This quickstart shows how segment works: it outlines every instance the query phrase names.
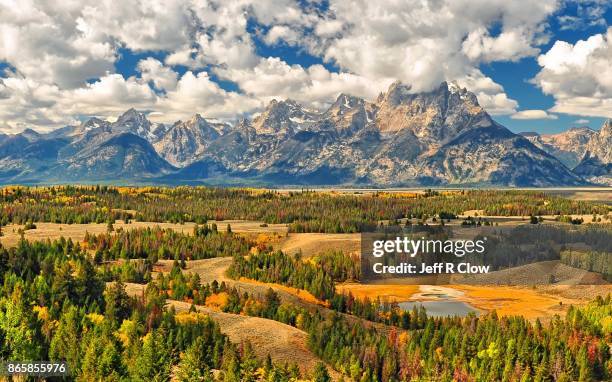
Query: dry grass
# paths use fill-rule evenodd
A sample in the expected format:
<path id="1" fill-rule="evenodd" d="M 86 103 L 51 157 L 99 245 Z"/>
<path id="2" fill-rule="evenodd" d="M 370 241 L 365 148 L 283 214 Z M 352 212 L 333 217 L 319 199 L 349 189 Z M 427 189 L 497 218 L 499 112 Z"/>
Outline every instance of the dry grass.
<path id="1" fill-rule="evenodd" d="M 225 229 L 229 223 L 233 232 L 242 233 L 278 233 L 285 234 L 288 230 L 288 224 L 265 224 L 259 221 L 233 220 L 226 220 L 222 221 L 210 221 L 207 223 L 216 223 L 220 231 Z"/>
<path id="2" fill-rule="evenodd" d="M 554 313 L 560 313 L 570 304 L 582 304 L 598 295 L 612 294 L 612 287 L 608 285 L 563 285 L 541 286 L 536 288 L 526 287 L 507 287 L 486 285 L 478 286 L 457 285 L 447 286 L 465 293 L 461 299 L 480 309 L 487 310 L 496 309 L 500 315 L 520 314 L 530 319 L 550 317 Z M 324 250 L 359 251 L 359 234 L 289 234 L 285 239 L 286 225 L 271 225 L 262 228 L 260 222 L 233 221 L 217 222 L 222 231 L 227 223 L 231 224 L 232 231 L 252 235 L 265 234 L 269 236 L 284 237 L 277 244 L 286 252 L 291 253 L 300 249 L 306 258 Z M 231 280 L 225 274 L 226 269 L 232 263 L 232 258 L 215 258 L 211 259 L 188 261 L 186 271 L 199 273 L 202 282 L 223 281 L 242 290 L 262 297 L 270 286 L 277 291 L 282 301 L 296 304 L 311 310 L 315 309 L 327 311 L 325 305 L 308 292 L 275 284 L 267 284 L 245 279 Z M 392 301 L 406 301 L 415 298 L 420 286 L 403 284 L 400 280 L 388 280 L 398 285 L 369 285 L 354 283 L 338 285 L 338 291 L 345 293 L 349 291 L 357 297 L 374 299 L 378 297 Z M 106 233 L 106 224 L 72 224 L 36 223 L 38 228 L 24 232 L 27 240 L 37 240 L 54 239 L 63 236 L 78 241 L 83 241 L 86 232 L 95 233 Z M 157 225 L 190 234 L 193 230 L 193 223 L 177 224 L 166 223 L 136 222 L 129 224 L 118 221 L 114 224 L 114 228 L 132 229 Z M 16 244 L 19 238 L 17 231 L 22 226 L 10 225 L 3 228 L 4 236 L 0 238 L 2 245 L 9 246 Z M 169 272 L 173 262 L 161 260 L 156 267 L 156 271 Z M 142 288 L 130 286 L 132 293 L 140 293 Z M 521 217 L 513 217 L 515 224 L 521 221 Z M 533 271 L 524 273 L 533 275 Z M 572 280 L 569 276 L 564 279 Z"/>
<path id="3" fill-rule="evenodd" d="M 227 257 L 187 261 L 187 266 L 184 272 L 193 272 L 198 274 L 202 283 L 210 283 L 215 280 L 220 283 L 224 282 L 231 287 L 235 287 L 241 292 L 247 292 L 263 298 L 270 287 L 279 294 L 281 301 L 298 305 L 313 310 L 320 308 L 325 308 L 325 303 L 317 299 L 307 291 L 278 284 L 261 282 L 244 278 L 237 280 L 231 279 L 226 276 L 225 272 L 232 262 L 232 258 Z M 160 260 L 156 267 L 156 271 L 163 272 L 169 272 L 172 268 L 173 260 Z"/>
<path id="4" fill-rule="evenodd" d="M 413 295 L 419 291 L 419 285 L 396 285 L 374 284 L 344 283 L 336 286 L 337 291 L 340 293 L 352 293 L 352 295 L 360 299 L 367 298 L 374 300 L 380 297 L 381 301 L 398 302 L 408 301 Z"/>
<path id="5" fill-rule="evenodd" d="M 612 190 L 609 188 L 605 188 L 603 189 L 593 190 L 575 191 L 557 192 L 560 196 L 576 200 L 591 201 L 609 203 L 612 201 Z"/>
<path id="6" fill-rule="evenodd" d="M 291 233 L 275 247 L 289 254 L 294 254 L 301 251 L 302 255 L 307 258 L 322 252 L 331 251 L 341 251 L 350 254 L 360 252 L 360 234 L 336 234 L 314 233 Z"/>
<path id="7" fill-rule="evenodd" d="M 297 328 L 268 319 L 225 313 L 221 312 L 216 309 L 202 306 L 195 306 L 198 311 L 208 314 L 220 327 L 222 332 L 227 335 L 232 342 L 238 344 L 247 341 L 251 343 L 256 354 L 260 359 L 264 359 L 269 353 L 274 362 L 283 363 L 296 363 L 300 368 L 303 374 L 310 374 L 320 359 L 313 354 L 307 347 L 307 334 Z M 175 308 L 177 312 L 188 311 L 192 307 L 189 303 L 172 300 L 166 302 Z M 126 290 L 132 295 L 140 296 L 144 286 L 139 284 L 127 284 Z M 328 367 L 330 374 L 334 380 L 339 379 L 340 374 Z"/>
<path id="8" fill-rule="evenodd" d="M 63 224 L 36 222 L 37 229 L 26 230 L 24 235 L 27 240 L 34 241 L 40 241 L 48 239 L 54 240 L 61 237 L 70 238 L 74 241 L 83 242 L 86 232 L 93 234 L 99 234 L 107 232 L 107 223 L 73 224 Z M 282 235 L 286 233 L 288 227 L 284 224 L 271 224 L 266 227 L 261 227 L 261 222 L 241 221 L 233 220 L 227 221 L 216 222 L 220 231 L 224 231 L 229 223 L 233 232 L 244 234 L 255 234 L 264 233 Z M 168 228 L 187 234 L 192 234 L 195 223 L 186 223 L 182 224 L 172 223 L 148 222 L 132 222 L 128 224 L 118 219 L 113 225 L 114 229 L 122 229 L 126 230 L 158 226 L 165 229 Z M 10 224 L 2 228 L 3 235 L 0 239 L 3 246 L 12 246 L 16 245 L 20 238 L 19 230 L 23 229 L 23 225 Z"/>
<path id="9" fill-rule="evenodd" d="M 529 216 L 508 216 L 486 215 L 484 214 L 484 210 L 470 210 L 462 212 L 464 213 L 458 216 L 459 220 L 469 217 L 480 217 L 489 221 L 498 223 L 500 225 L 510 225 L 529 224 Z M 584 223 L 606 224 L 611 221 L 604 219 L 603 215 L 597 215 L 596 218 L 601 218 L 602 222 L 593 222 L 593 214 L 571 214 L 571 219 L 583 219 Z M 545 223 L 559 223 L 556 221 L 557 215 L 541 215 Z M 461 222 L 456 220 L 452 223 L 454 223 Z"/>
<path id="10" fill-rule="evenodd" d="M 282 291 L 290 294 L 297 297 L 304 302 L 328 307 L 329 304 L 317 298 L 308 291 L 279 284 L 275 283 L 266 283 L 251 279 L 241 277 L 239 281 L 246 284 L 256 285 L 274 289 L 276 291 Z"/>
<path id="11" fill-rule="evenodd" d="M 500 316 L 515 315 L 521 315 L 528 319 L 545 318 L 550 318 L 553 314 L 565 311 L 569 304 L 576 304 L 581 302 L 578 301 L 555 297 L 544 294 L 535 289 L 521 287 L 481 286 L 454 285 L 449 287 L 462 291 L 465 294 L 460 299 L 474 306 L 478 309 L 490 311 L 495 309 Z"/>
<path id="12" fill-rule="evenodd" d="M 99 234 L 107 232 L 107 224 L 103 223 L 77 224 L 68 224 L 46 223 L 36 222 L 36 229 L 27 230 L 24 235 L 27 240 L 34 241 L 40 241 L 48 239 L 53 240 L 61 237 L 70 238 L 74 241 L 83 242 L 86 232 L 93 234 Z M 134 222 L 127 224 L 119 220 L 113 224 L 114 229 L 121 229 L 127 230 L 157 226 L 165 229 L 169 228 L 179 232 L 190 234 L 193 232 L 194 223 L 177 224 L 173 223 L 143 222 Z M 1 228 L 4 235 L 0 238 L 0 242 L 5 246 L 15 246 L 20 238 L 18 231 L 23 228 L 23 225 L 10 224 Z"/>
<path id="13" fill-rule="evenodd" d="M 593 300 L 598 296 L 604 297 L 608 294 L 612 294 L 612 285 L 608 284 L 604 285 L 546 285 L 537 287 L 538 291 L 551 296 L 556 296 L 568 299 L 586 302 Z"/>
<path id="14" fill-rule="evenodd" d="M 549 284 L 550 278 L 554 279 L 556 284 L 573 285 L 601 285 L 608 284 L 600 274 L 568 266 L 557 260 L 542 261 L 483 274 L 465 275 L 453 275 L 451 279 L 453 284 L 486 285 L 516 285 L 523 286 L 544 285 Z"/>
<path id="15" fill-rule="evenodd" d="M 570 305 L 584 305 L 597 295 L 605 295 L 612 292 L 612 285 L 581 286 L 557 285 L 533 288 L 508 286 L 504 287 L 498 286 L 482 286 L 454 285 L 449 287 L 463 292 L 465 294 L 460 299 L 480 309 L 487 310 L 496 310 L 499 315 L 520 315 L 531 320 L 538 318 L 543 321 L 549 321 L 555 313 L 563 315 Z M 578 289 L 581 293 L 572 293 L 572 289 Z"/>
<path id="16" fill-rule="evenodd" d="M 216 279 L 219 283 L 224 281 L 228 282 L 233 281 L 226 276 L 225 272 L 232 262 L 232 257 L 219 257 L 217 258 L 213 258 L 207 259 L 186 261 L 187 266 L 185 271 L 190 272 L 197 273 L 200 277 L 202 283 L 210 283 Z M 159 260 L 155 268 L 155 272 L 164 272 L 166 273 L 171 271 L 174 261 L 172 260 Z"/>

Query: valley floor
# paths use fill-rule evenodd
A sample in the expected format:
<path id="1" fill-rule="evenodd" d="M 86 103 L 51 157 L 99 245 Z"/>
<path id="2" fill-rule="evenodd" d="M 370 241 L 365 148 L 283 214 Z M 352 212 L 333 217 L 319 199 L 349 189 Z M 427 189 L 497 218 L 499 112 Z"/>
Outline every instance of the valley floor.
<path id="1" fill-rule="evenodd" d="M 520 287 L 481 285 L 449 285 L 441 287 L 452 298 L 469 304 L 482 312 L 495 309 L 500 315 L 521 315 L 531 320 L 547 321 L 555 314 L 562 314 L 571 305 L 582 305 L 597 295 L 612 293 L 612 286 L 608 284 L 595 285 L 557 285 L 532 287 L 526 286 Z M 304 372 L 310 371 L 319 360 L 306 346 L 307 334 L 298 329 L 275 321 L 260 318 L 224 313 L 217 308 L 208 306 L 196 306 L 197 310 L 207 313 L 218 322 L 222 330 L 233 342 L 250 341 L 259 356 L 270 354 L 273 360 L 283 362 L 296 362 Z M 280 224 L 265 225 L 260 222 L 234 221 L 216 222 L 221 230 L 230 224 L 232 231 L 271 243 L 274 247 L 288 253 L 301 252 L 305 259 L 324 251 L 332 250 L 350 254 L 358 254 L 360 249 L 360 234 L 350 234 L 288 233 L 288 225 Z M 235 287 L 239 290 L 264 296 L 269 287 L 274 289 L 282 300 L 322 314 L 332 314 L 326 305 L 305 291 L 276 284 L 264 283 L 246 279 L 232 280 L 225 275 L 232 261 L 229 257 L 187 261 L 185 272 L 195 272 L 200 276 L 201 282 L 208 283 L 216 280 Z M 339 291 L 353 294 L 357 297 L 399 302 L 432 300 L 430 287 L 421 285 L 369 285 L 347 282 L 337 286 Z M 102 233 L 107 231 L 107 224 L 69 224 L 36 223 L 36 228 L 25 231 L 24 237 L 29 240 L 55 239 L 64 236 L 82 243 L 85 233 Z M 190 234 L 193 233 L 193 223 L 180 224 L 139 222 L 126 223 L 118 221 L 113 224 L 115 230 L 159 226 Z M 19 239 L 21 225 L 3 226 L 3 235 L 0 240 L 4 246 L 14 246 Z M 172 260 L 160 260 L 154 268 L 155 272 L 169 272 L 172 268 Z M 137 297 L 142 294 L 144 286 L 140 284 L 128 284 L 128 293 Z M 168 299 L 169 304 L 179 311 L 188 310 L 192 304 Z M 525 224 L 524 217 L 504 218 L 504 224 Z M 340 375 L 329 367 L 330 374 L 336 380 Z M 465 215 L 476 215 L 479 211 L 468 211 Z M 367 323 L 385 328 L 379 324 Z M 362 320 L 354 317 L 350 319 Z"/>

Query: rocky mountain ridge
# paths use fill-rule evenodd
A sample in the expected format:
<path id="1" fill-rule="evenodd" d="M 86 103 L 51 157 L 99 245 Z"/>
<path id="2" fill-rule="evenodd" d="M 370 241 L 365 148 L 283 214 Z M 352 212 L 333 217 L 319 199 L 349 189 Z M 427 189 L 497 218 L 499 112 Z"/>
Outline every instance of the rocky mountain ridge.
<path id="1" fill-rule="evenodd" d="M 543 150 L 556 157 L 575 173 L 594 183 L 612 185 L 612 122 L 608 119 L 598 131 L 593 130 L 587 127 L 575 127 L 558 134 L 540 135 L 536 133 L 521 133 L 535 145 Z"/>
<path id="2" fill-rule="evenodd" d="M 129 109 L 113 123 L 96 118 L 46 134 L 30 131 L 15 135 L 0 136 L 0 183 L 83 181 L 93 182 L 121 180 L 129 182 L 190 183 L 204 182 L 221 184 L 312 185 L 410 186 L 435 185 L 566 186 L 584 184 L 585 178 L 572 171 L 556 158 L 550 147 L 561 147 L 557 140 L 517 135 L 495 122 L 479 104 L 474 94 L 454 83 L 443 83 L 431 92 L 415 93 L 405 84 L 395 82 L 373 102 L 341 93 L 326 111 L 310 110 L 293 100 L 273 101 L 253 120 L 243 119 L 233 125 L 210 121 L 197 114 L 189 120 L 168 125 L 151 123 L 144 113 Z M 598 147 L 593 137 L 584 149 L 609 164 L 609 151 Z"/>

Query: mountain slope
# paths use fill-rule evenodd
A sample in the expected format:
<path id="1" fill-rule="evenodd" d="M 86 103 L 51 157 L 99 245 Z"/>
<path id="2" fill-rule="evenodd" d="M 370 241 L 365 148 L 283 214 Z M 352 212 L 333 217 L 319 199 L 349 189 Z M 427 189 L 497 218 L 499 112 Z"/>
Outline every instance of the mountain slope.
<path id="1" fill-rule="evenodd" d="M 123 114 L 113 123 L 110 126 L 113 133 L 130 133 L 145 139 L 150 142 L 154 142 L 158 140 L 162 134 L 166 132 L 166 127 L 162 124 L 154 124 L 149 121 L 144 113 L 136 111 L 135 109 L 131 108 Z"/>
<path id="2" fill-rule="evenodd" d="M 421 169 L 421 173 L 427 174 L 440 183 L 471 183 L 502 184 L 510 186 L 549 186 L 553 184 L 562 185 L 578 185 L 582 183 L 581 179 L 572 173 L 555 158 L 546 152 L 535 147 L 525 138 L 514 134 L 502 126 L 496 124 L 490 127 L 480 128 L 466 132 L 444 146 L 434 155 L 425 161 L 425 165 Z"/>
<path id="3" fill-rule="evenodd" d="M 136 135 L 129 133 L 110 134 L 105 140 L 98 144 L 80 151 L 73 157 L 60 164 L 58 171 L 65 171 L 69 179 L 76 180 L 83 179 L 87 180 L 108 179 L 112 180 L 125 179 L 141 179 L 171 172 L 176 169 L 158 155 L 148 141 Z"/>
<path id="4" fill-rule="evenodd" d="M 561 133 L 556 134 L 540 135 L 536 133 L 521 133 L 535 145 L 543 150 L 556 157 L 568 167 L 572 168 L 576 166 L 584 156 L 587 150 L 587 146 L 592 137 L 598 133 L 587 127 L 575 127 Z"/>
<path id="5" fill-rule="evenodd" d="M 255 135 L 248 145 L 241 148 L 244 160 L 223 162 L 229 170 L 256 174 L 266 180 L 279 184 L 303 183 L 317 178 L 317 184 L 347 184 L 362 183 L 390 186 L 429 184 L 494 184 L 532 186 L 580 184 L 581 180 L 553 157 L 536 147 L 527 140 L 494 123 L 488 114 L 479 105 L 473 94 L 452 84 L 443 83 L 436 89 L 428 93 L 412 94 L 410 88 L 400 83 L 395 83 L 373 104 L 355 97 L 341 95 L 332 106 L 309 126 L 296 131 L 289 116 L 296 107 L 288 108 L 275 102 L 256 120 Z M 282 138 L 270 143 L 268 137 L 271 131 L 278 132 Z"/>
<path id="6" fill-rule="evenodd" d="M 574 173 L 592 182 L 612 185 L 612 123 L 608 119 L 598 132 L 586 127 L 575 127 L 559 134 L 541 135 L 534 133 L 521 133 L 528 139 L 537 146 L 562 161 L 567 167 L 572 168 Z"/>
<path id="7" fill-rule="evenodd" d="M 169 130 L 165 132 L 157 142 L 153 145 L 156 151 L 171 164 L 176 166 L 183 167 L 200 159 L 208 146 L 222 134 L 197 113 L 193 118 L 185 122 L 180 121 L 174 124 Z"/>

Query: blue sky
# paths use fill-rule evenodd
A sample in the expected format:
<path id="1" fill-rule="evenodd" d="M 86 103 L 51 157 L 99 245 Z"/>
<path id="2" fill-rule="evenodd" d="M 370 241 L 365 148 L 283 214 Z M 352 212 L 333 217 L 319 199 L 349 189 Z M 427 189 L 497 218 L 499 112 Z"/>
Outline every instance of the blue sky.
<path id="1" fill-rule="evenodd" d="M 444 80 L 454 80 L 474 93 L 493 118 L 514 131 L 559 132 L 576 125 L 598 128 L 612 113 L 612 68 L 612 55 L 611 2 L 607 0 L 568 0 L 514 1 L 490 0 L 388 1 L 376 3 L 363 0 L 344 1 L 268 0 L 239 1 L 143 0 L 127 4 L 104 0 L 75 2 L 58 6 L 52 1 L 38 0 L 16 4 L 0 12 L 0 131 L 15 132 L 30 127 L 44 132 L 94 116 L 112 119 L 130 106 L 151 112 L 150 119 L 170 123 L 198 112 L 206 117 L 231 121 L 259 112 L 273 99 L 292 98 L 310 107 L 325 109 L 341 91 L 372 100 L 396 79 L 412 86 L 413 91 L 428 91 Z"/>
<path id="2" fill-rule="evenodd" d="M 481 66 L 482 71 L 502 85 L 511 98 L 518 100 L 521 109 L 547 109 L 553 106 L 555 102 L 553 96 L 545 94 L 529 81 L 539 72 L 540 68 L 535 57 L 528 57 L 516 62 L 500 62 Z M 603 124 L 606 118 L 589 116 L 585 117 L 568 114 L 559 114 L 557 120 L 514 120 L 507 116 L 497 116 L 496 120 L 516 132 L 527 131 L 550 132 L 554 133 L 562 131 L 572 126 L 580 126 L 585 125 L 597 129 Z M 612 7 L 608 7 L 602 17 L 607 23 L 567 29 L 563 29 L 558 20 L 558 16 L 550 19 L 551 32 L 553 36 L 549 43 L 542 45 L 542 51 L 548 51 L 557 40 L 564 41 L 574 44 L 580 40 L 586 40 L 592 35 L 605 32 L 609 23 L 612 19 Z M 576 4 L 570 4 L 561 11 L 561 15 L 569 15 L 577 17 Z M 575 123 L 582 119 L 588 119 L 590 123 Z"/>

